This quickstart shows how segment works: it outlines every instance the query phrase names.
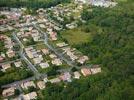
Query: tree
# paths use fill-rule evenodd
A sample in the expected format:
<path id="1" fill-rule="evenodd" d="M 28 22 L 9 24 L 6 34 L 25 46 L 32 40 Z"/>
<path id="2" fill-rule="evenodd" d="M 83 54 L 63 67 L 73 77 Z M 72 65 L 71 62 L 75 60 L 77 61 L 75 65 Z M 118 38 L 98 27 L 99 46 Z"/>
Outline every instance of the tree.
<path id="1" fill-rule="evenodd" d="M 17 89 L 15 89 L 15 94 L 17 97 L 20 93 L 21 92 Z"/>
<path id="2" fill-rule="evenodd" d="M 32 86 L 28 88 L 28 91 L 31 92 L 35 91 L 37 89 L 33 86 Z"/>
<path id="3" fill-rule="evenodd" d="M 78 68 L 74 67 L 71 69 L 73 73 L 74 72 L 78 70 L 76 69 Z"/>

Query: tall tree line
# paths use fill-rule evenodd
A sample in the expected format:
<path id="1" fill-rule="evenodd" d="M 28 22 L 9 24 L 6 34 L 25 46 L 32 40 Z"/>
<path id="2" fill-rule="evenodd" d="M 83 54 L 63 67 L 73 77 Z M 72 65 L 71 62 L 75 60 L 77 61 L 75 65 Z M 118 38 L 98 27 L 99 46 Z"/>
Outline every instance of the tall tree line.
<path id="1" fill-rule="evenodd" d="M 14 8 L 18 7 L 22 7 L 33 8 L 45 8 L 49 7 L 54 6 L 61 3 L 67 3 L 71 1 L 72 0 L 0 0 L 0 7 L 16 7 Z"/>

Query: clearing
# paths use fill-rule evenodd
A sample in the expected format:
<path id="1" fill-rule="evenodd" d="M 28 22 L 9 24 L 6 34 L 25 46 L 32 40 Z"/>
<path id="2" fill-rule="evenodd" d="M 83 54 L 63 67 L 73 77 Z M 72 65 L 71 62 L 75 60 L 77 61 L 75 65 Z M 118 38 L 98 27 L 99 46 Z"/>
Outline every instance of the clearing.
<path id="1" fill-rule="evenodd" d="M 77 45 L 83 43 L 87 43 L 90 39 L 91 38 L 90 33 L 87 33 L 83 31 L 82 32 L 80 28 L 75 28 L 77 29 L 66 30 L 61 32 L 61 34 L 62 38 L 67 40 L 68 41 L 70 45 Z"/>

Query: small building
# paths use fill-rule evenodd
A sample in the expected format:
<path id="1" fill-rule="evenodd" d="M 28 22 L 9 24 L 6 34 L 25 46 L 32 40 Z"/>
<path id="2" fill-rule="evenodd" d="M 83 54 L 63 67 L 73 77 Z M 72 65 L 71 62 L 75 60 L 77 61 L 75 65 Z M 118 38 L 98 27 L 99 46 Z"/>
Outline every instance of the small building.
<path id="1" fill-rule="evenodd" d="M 58 57 L 54 54 L 50 54 L 49 57 L 52 59 Z"/>
<path id="2" fill-rule="evenodd" d="M 59 47 L 63 47 L 69 45 L 64 42 L 61 43 L 60 43 L 55 44 Z"/>
<path id="3" fill-rule="evenodd" d="M 15 56 L 15 52 L 13 50 L 9 49 L 6 53 L 9 58 L 11 58 Z"/>
<path id="4" fill-rule="evenodd" d="M 44 62 L 46 63 L 41 63 L 39 64 L 41 68 L 48 68 L 49 66 L 48 62 Z"/>
<path id="5" fill-rule="evenodd" d="M 45 55 L 49 54 L 49 50 L 47 49 L 43 49 L 41 50 Z"/>
<path id="6" fill-rule="evenodd" d="M 90 59 L 86 56 L 84 56 L 80 57 L 77 61 L 78 63 L 82 64 L 86 63 L 84 62 Z"/>
<path id="7" fill-rule="evenodd" d="M 37 57 L 38 58 L 33 58 L 33 60 L 34 64 L 38 64 L 42 62 L 40 61 L 43 61 L 43 58 Z"/>
<path id="8" fill-rule="evenodd" d="M 30 51 L 26 52 L 27 55 L 30 59 L 35 57 L 34 56 L 32 53 L 33 52 L 28 52 Z"/>
<path id="9" fill-rule="evenodd" d="M 61 80 L 58 78 L 55 78 L 48 80 L 52 83 L 59 83 Z"/>
<path id="10" fill-rule="evenodd" d="M 42 80 L 46 83 L 49 81 L 47 77 Z"/>
<path id="11" fill-rule="evenodd" d="M 56 32 L 52 32 L 51 34 L 50 32 L 50 36 L 51 40 L 54 40 L 52 41 L 57 40 L 57 33 Z"/>
<path id="12" fill-rule="evenodd" d="M 91 74 L 91 73 L 90 69 L 86 68 L 82 68 L 81 71 L 81 73 L 85 76 L 87 76 Z"/>
<path id="13" fill-rule="evenodd" d="M 27 81 L 29 82 L 25 82 L 21 84 L 21 87 L 24 89 L 29 89 L 27 88 L 32 87 L 36 88 L 36 86 L 33 81 Z"/>
<path id="14" fill-rule="evenodd" d="M 37 93 L 36 92 L 33 92 L 23 95 L 23 100 L 33 100 L 37 99 Z"/>
<path id="15" fill-rule="evenodd" d="M 71 74 L 69 72 L 65 72 L 65 73 L 59 76 L 60 79 L 64 81 L 71 82 L 72 81 L 71 78 Z"/>
<path id="16" fill-rule="evenodd" d="M 95 65 L 90 69 L 92 74 L 96 74 L 101 72 L 101 67 L 98 66 L 100 65 Z"/>
<path id="17" fill-rule="evenodd" d="M 81 75 L 78 71 L 75 71 L 74 74 L 74 78 L 76 79 L 80 79 Z"/>
<path id="18" fill-rule="evenodd" d="M 15 88 L 13 87 L 9 87 L 11 88 L 4 89 L 2 93 L 3 96 L 6 97 L 11 96 L 15 94 Z"/>
<path id="19" fill-rule="evenodd" d="M 76 55 L 72 54 L 70 55 L 69 55 L 72 61 L 77 60 L 75 59 L 79 59 L 78 58 Z"/>
<path id="20" fill-rule="evenodd" d="M 37 87 L 38 85 L 39 89 L 43 89 L 47 86 L 45 86 L 45 82 L 44 81 L 41 81 L 37 82 Z"/>
<path id="21" fill-rule="evenodd" d="M 40 24 L 38 25 L 42 28 L 46 28 L 44 24 Z"/>
<path id="22" fill-rule="evenodd" d="M 2 65 L 2 69 L 5 70 L 11 68 L 11 64 L 7 63 L 9 64 L 6 64 Z"/>
<path id="23" fill-rule="evenodd" d="M 19 62 L 14 62 L 14 65 L 17 67 L 21 67 L 22 63 L 21 61 L 17 61 Z"/>
<path id="24" fill-rule="evenodd" d="M 52 60 L 52 64 L 59 66 L 62 65 L 62 61 L 60 59 L 56 58 L 57 59 Z"/>

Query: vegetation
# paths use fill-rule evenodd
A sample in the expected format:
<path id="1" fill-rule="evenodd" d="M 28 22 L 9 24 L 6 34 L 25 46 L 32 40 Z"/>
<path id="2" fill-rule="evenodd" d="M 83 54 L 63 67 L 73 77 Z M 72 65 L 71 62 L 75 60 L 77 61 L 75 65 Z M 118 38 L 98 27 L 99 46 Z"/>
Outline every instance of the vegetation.
<path id="1" fill-rule="evenodd" d="M 88 42 L 90 38 L 90 33 L 83 31 L 82 30 L 82 26 L 81 28 L 77 28 L 75 29 L 62 31 L 60 34 L 64 41 L 67 40 L 69 44 L 74 45 L 75 45 Z"/>
<path id="2" fill-rule="evenodd" d="M 6 19 L 6 16 L 4 15 L 0 15 L 0 19 Z"/>
<path id="3" fill-rule="evenodd" d="M 27 70 L 23 68 L 19 69 L 15 68 L 12 67 L 12 68 L 6 70 L 6 72 L 0 72 L 1 73 L 0 76 L 0 86 L 4 85 L 5 84 L 12 83 L 12 82 L 21 80 L 29 77 L 33 75 L 33 72 L 32 74 L 30 70 Z"/>
<path id="4" fill-rule="evenodd" d="M 67 3 L 71 1 L 72 0 L 1 0 L 0 3 L 0 7 L 16 7 L 14 8 L 19 7 L 35 8 L 35 9 L 38 8 L 45 8 L 49 7 L 54 6 L 61 3 Z"/>
<path id="5" fill-rule="evenodd" d="M 123 3 L 125 2 L 119 3 L 118 7 L 110 8 L 101 8 L 95 7 L 92 12 L 89 12 L 88 9 L 83 11 L 82 16 L 83 19 L 86 20 L 86 25 L 84 26 L 87 31 L 91 33 L 92 39 L 88 42 L 75 45 L 75 47 L 85 54 L 89 56 L 91 59 L 92 63 L 102 64 L 101 65 L 102 69 L 102 73 L 88 77 L 83 78 L 79 80 L 75 80 L 71 83 L 70 83 L 65 86 L 65 84 L 61 85 L 52 85 L 41 92 L 43 97 L 39 98 L 40 100 L 45 98 L 47 100 L 101 100 L 133 100 L 134 98 L 134 84 L 133 86 L 134 78 L 134 59 L 133 61 L 134 56 L 133 53 L 134 49 L 134 45 L 133 41 L 134 37 L 134 9 L 133 4 L 134 6 L 133 0 L 127 0 L 127 2 Z M 72 41 L 70 40 L 68 39 L 68 41 Z"/>
<path id="6" fill-rule="evenodd" d="M 0 52 L 4 52 L 4 54 L 7 50 L 4 46 L 4 41 L 0 40 L 1 41 L 0 44 Z"/>

